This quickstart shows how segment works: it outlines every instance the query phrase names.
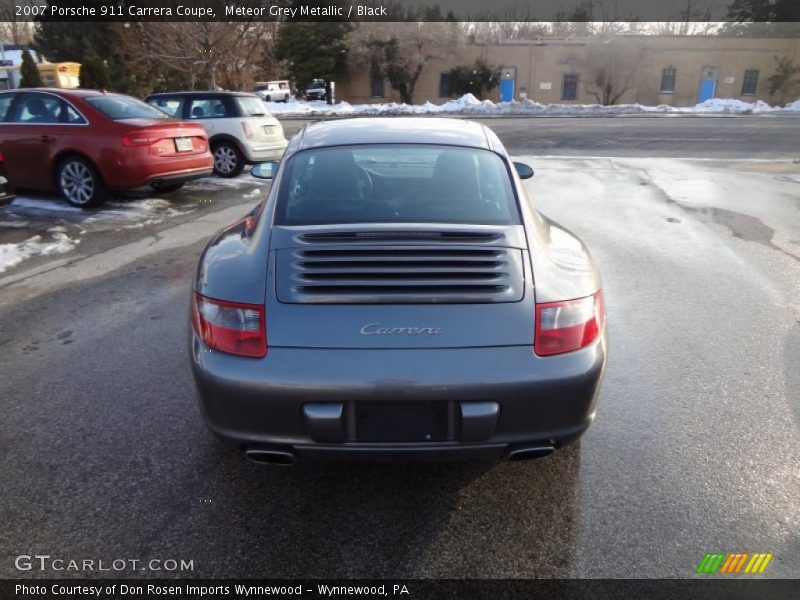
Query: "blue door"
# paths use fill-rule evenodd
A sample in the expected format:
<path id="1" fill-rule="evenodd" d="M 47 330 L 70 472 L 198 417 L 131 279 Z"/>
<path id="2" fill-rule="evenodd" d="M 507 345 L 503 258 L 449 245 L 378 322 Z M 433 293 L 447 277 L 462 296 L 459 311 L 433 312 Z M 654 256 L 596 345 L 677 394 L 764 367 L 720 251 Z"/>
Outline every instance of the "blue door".
<path id="1" fill-rule="evenodd" d="M 502 102 L 509 102 L 513 100 L 514 96 L 514 87 L 515 81 L 512 79 L 502 79 L 500 85 L 500 98 Z"/>
<path id="2" fill-rule="evenodd" d="M 702 103 L 706 100 L 711 99 L 715 96 L 716 81 L 711 79 L 701 79 L 698 96 L 698 102 Z"/>

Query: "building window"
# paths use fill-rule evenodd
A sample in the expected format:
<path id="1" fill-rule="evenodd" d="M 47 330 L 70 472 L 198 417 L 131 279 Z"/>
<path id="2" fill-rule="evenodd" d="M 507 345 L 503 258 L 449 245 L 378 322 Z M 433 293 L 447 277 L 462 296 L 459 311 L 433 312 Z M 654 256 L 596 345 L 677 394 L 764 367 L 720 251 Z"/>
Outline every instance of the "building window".
<path id="1" fill-rule="evenodd" d="M 371 77 L 371 96 L 381 98 L 385 97 L 385 86 L 383 77 L 379 75 Z"/>
<path id="2" fill-rule="evenodd" d="M 576 100 L 577 96 L 579 76 L 576 74 L 564 74 L 563 78 L 562 93 L 562 100 Z"/>
<path id="3" fill-rule="evenodd" d="M 452 94 L 452 84 L 451 75 L 448 71 L 448 73 L 441 73 L 440 78 L 439 93 L 439 97 L 444 98 L 450 98 Z"/>
<path id="4" fill-rule="evenodd" d="M 660 92 L 663 93 L 674 93 L 675 89 L 676 69 L 671 67 L 662 69 L 662 74 Z"/>
<path id="5" fill-rule="evenodd" d="M 741 95 L 755 95 L 757 86 L 759 71 L 757 70 L 745 70 L 743 79 Z"/>

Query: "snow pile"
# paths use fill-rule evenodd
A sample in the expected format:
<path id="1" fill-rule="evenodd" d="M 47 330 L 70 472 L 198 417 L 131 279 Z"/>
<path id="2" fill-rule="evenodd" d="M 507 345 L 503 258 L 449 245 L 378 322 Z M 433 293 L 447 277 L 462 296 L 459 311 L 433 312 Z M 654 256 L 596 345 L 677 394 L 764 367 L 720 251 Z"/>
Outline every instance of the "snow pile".
<path id="1" fill-rule="evenodd" d="M 790 112 L 800 112 L 800 99 L 798 99 L 793 102 L 786 105 L 782 110 L 783 113 L 783 111 Z"/>
<path id="2" fill-rule="evenodd" d="M 31 198 L 21 196 L 17 196 L 8 208 L 15 209 L 21 208 L 26 209 L 33 209 L 34 212 L 41 211 L 52 211 L 79 214 L 87 214 L 84 210 L 72 206 L 62 199 L 54 200 Z"/>
<path id="3" fill-rule="evenodd" d="M 132 221 L 137 221 L 142 218 L 151 219 L 152 215 L 157 215 L 162 218 L 178 216 L 187 213 L 172 207 L 172 203 L 168 200 L 156 198 L 148 198 L 148 199 L 129 201 L 115 201 L 107 202 L 101 210 L 93 216 L 86 219 L 86 223 L 101 219 L 103 220 L 114 219 Z"/>
<path id="4" fill-rule="evenodd" d="M 261 196 L 263 190 L 260 188 L 254 188 L 254 189 L 247 193 L 243 194 L 242 198 L 248 198 L 246 199 L 255 198 Z"/>
<path id="5" fill-rule="evenodd" d="M 427 101 L 421 105 L 390 103 L 368 104 L 351 104 L 345 101 L 329 106 L 323 101 L 275 103 L 266 103 L 273 114 L 279 116 L 361 116 L 446 114 L 455 115 L 500 116 L 597 116 L 647 114 L 733 114 L 800 113 L 800 99 L 783 107 L 770 105 L 760 100 L 752 104 L 734 99 L 711 99 L 692 107 L 675 107 L 664 104 L 655 106 L 636 104 L 626 104 L 607 106 L 596 104 L 541 104 L 530 99 L 498 103 L 488 100 L 479 100 L 471 93 L 439 105 Z"/>
<path id="6" fill-rule="evenodd" d="M 199 178 L 187 183 L 186 189 L 219 188 L 224 187 L 236 189 L 240 189 L 249 186 L 263 185 L 264 181 L 250 175 L 248 171 L 234 178 L 209 177 Z"/>
<path id="7" fill-rule="evenodd" d="M 40 198 L 17 197 L 9 207 L 10 211 L 15 214 L 20 214 L 30 217 L 52 213 L 59 213 L 62 222 L 70 222 L 86 224 L 100 224 L 107 223 L 112 226 L 123 226 L 127 223 L 132 223 L 136 225 L 158 223 L 164 219 L 185 214 L 193 211 L 174 208 L 172 202 L 164 199 L 154 198 L 135 200 L 109 201 L 97 210 L 89 211 L 74 207 L 62 200 L 58 199 L 53 200 Z"/>
<path id="8" fill-rule="evenodd" d="M 73 250 L 80 240 L 69 238 L 64 227 L 59 226 L 48 229 L 53 241 L 43 242 L 41 235 L 36 235 L 22 242 L 14 243 L 0 244 L 0 273 L 20 263 L 29 257 L 43 255 L 62 254 Z"/>
<path id="9" fill-rule="evenodd" d="M 780 107 L 773 107 L 763 101 L 759 100 L 754 103 L 749 103 L 734 99 L 725 99 L 714 98 L 705 101 L 689 109 L 693 112 L 704 113 L 737 114 L 756 114 L 768 112 L 773 112 L 779 110 L 786 111 Z M 688 109 L 677 109 L 683 111 Z"/>

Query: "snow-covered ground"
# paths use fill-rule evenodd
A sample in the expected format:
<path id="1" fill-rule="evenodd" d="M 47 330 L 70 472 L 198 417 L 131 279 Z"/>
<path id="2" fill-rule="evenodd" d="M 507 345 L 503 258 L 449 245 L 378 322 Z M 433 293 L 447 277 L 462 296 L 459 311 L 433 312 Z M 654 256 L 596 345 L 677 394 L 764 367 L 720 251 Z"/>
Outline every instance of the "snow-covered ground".
<path id="1" fill-rule="evenodd" d="M 771 105 L 759 100 L 752 104 L 734 99 L 711 99 L 692 107 L 675 107 L 667 105 L 647 106 L 639 104 L 627 104 L 608 106 L 593 104 L 543 104 L 530 100 L 505 102 L 481 101 L 470 93 L 459 98 L 438 105 L 429 102 L 419 105 L 391 103 L 369 104 L 351 104 L 345 101 L 332 105 L 319 101 L 304 102 L 296 100 L 285 103 L 266 102 L 272 113 L 278 116 L 314 116 L 427 115 L 526 116 L 603 116 L 649 114 L 800 114 L 800 99 L 781 107 Z"/>
<path id="2" fill-rule="evenodd" d="M 145 228 L 195 211 L 208 195 L 222 188 L 231 191 L 231 196 L 256 201 L 265 191 L 264 182 L 246 173 L 237 178 L 227 179 L 208 177 L 189 182 L 185 188 L 193 197 L 174 196 L 169 199 L 156 197 L 117 199 L 109 201 L 99 209 L 88 211 L 73 207 L 56 196 L 48 197 L 18 196 L 0 215 L 0 274 L 32 257 L 68 253 L 76 248 L 87 233 L 93 233 Z"/>
<path id="3" fill-rule="evenodd" d="M 48 229 L 51 241 L 43 241 L 42 235 L 35 235 L 21 242 L 5 244 L 0 244 L 0 273 L 20 263 L 31 256 L 61 254 L 71 251 L 80 243 L 80 239 L 70 237 L 65 233 L 66 229 L 61 225 Z"/>

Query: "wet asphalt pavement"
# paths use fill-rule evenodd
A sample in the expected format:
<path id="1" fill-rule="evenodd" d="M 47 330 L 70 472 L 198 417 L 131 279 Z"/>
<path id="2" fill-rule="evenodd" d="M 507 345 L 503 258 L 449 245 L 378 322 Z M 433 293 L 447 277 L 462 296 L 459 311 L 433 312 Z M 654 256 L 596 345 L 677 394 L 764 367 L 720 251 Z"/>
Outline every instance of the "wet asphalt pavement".
<path id="1" fill-rule="evenodd" d="M 0 223 L 28 221 L 26 225 L 0 227 L 0 243 L 59 225 L 81 242 L 67 253 L 31 257 L 0 275 L 0 524 L 0 577 L 87 576 L 50 570 L 19 572 L 13 562 L 19 554 L 45 554 L 66 559 L 193 560 L 192 572 L 124 570 L 115 576 L 392 577 L 691 577 L 706 551 L 774 552 L 766 577 L 800 576 L 800 177 L 800 119 L 781 121 L 783 129 L 794 133 L 794 148 L 785 136 L 772 146 L 767 128 L 778 119 L 746 119 L 636 119 L 649 128 L 677 122 L 670 135 L 685 135 L 684 121 L 752 141 L 748 160 L 730 161 L 729 152 L 705 152 L 702 160 L 676 160 L 671 143 L 634 143 L 623 154 L 580 148 L 555 159 L 535 143 L 542 120 L 488 120 L 518 158 L 532 162 L 537 174 L 528 184 L 537 208 L 574 231 L 589 245 L 603 272 L 611 350 L 596 421 L 580 443 L 545 459 L 524 463 L 462 463 L 423 465 L 299 465 L 288 470 L 250 464 L 204 429 L 195 401 L 186 347 L 189 290 L 198 255 L 210 233 L 248 211 L 265 186 L 244 175 L 238 183 L 190 185 L 160 205 L 133 198 L 112 208 L 125 212 L 124 217 L 65 215 L 52 208 L 15 207 Z M 569 120 L 569 137 L 586 128 L 585 138 L 607 121 L 606 138 L 632 137 L 613 130 L 622 119 Z"/>

